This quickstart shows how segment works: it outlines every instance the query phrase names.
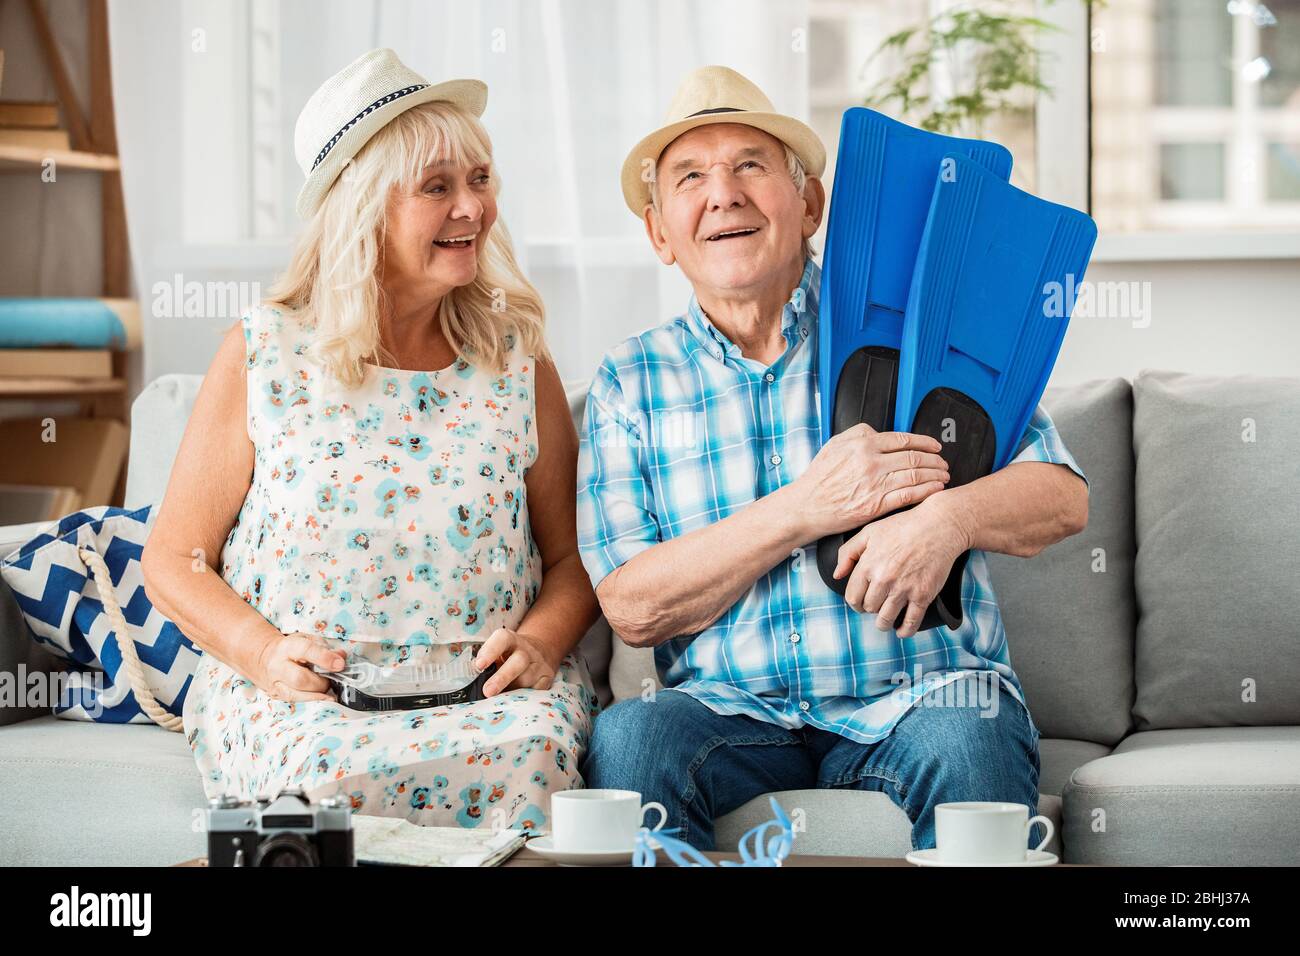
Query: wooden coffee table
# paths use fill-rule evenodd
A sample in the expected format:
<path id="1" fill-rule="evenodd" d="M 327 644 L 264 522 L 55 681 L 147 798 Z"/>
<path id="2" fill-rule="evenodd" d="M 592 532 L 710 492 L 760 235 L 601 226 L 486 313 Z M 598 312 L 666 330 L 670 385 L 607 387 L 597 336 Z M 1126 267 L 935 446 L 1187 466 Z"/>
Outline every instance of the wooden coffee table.
<path id="1" fill-rule="evenodd" d="M 913 867 L 909 862 L 902 858 L 886 858 L 804 855 L 792 854 L 783 861 L 783 867 Z M 524 846 L 500 866 L 506 867 L 553 867 L 559 864 Z M 740 861 L 739 853 L 717 852 L 705 852 L 704 856 L 716 863 L 725 860 Z M 175 865 L 183 867 L 207 867 L 206 857 L 197 857 Z M 663 859 L 657 865 L 671 868 L 675 866 L 670 860 Z M 1075 865 L 1057 863 L 1058 867 Z"/>
<path id="2" fill-rule="evenodd" d="M 877 858 L 805 855 L 791 854 L 782 863 L 782 867 L 832 867 L 895 866 L 910 867 L 914 866 L 902 858 Z M 544 867 L 561 865 L 524 846 L 501 865 L 508 867 L 523 866 Z M 715 863 L 725 860 L 739 862 L 741 858 L 739 853 L 708 851 L 702 854 Z M 661 856 L 657 865 L 661 867 L 675 868 L 673 861 Z"/>

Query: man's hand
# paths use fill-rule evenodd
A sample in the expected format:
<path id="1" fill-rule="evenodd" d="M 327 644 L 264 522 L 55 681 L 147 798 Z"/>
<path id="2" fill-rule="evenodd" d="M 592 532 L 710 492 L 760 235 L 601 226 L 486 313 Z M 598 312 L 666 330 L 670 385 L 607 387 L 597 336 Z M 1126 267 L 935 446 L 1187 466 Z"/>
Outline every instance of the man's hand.
<path id="1" fill-rule="evenodd" d="M 928 436 L 899 432 L 877 432 L 865 424 L 860 424 L 831 438 L 819 451 L 806 471 L 792 485 L 798 489 L 810 539 L 858 527 L 899 508 L 916 503 L 943 489 L 950 476 L 946 461 L 938 454 L 942 447 L 939 441 Z"/>
<path id="2" fill-rule="evenodd" d="M 875 613 L 877 629 L 890 631 L 901 610 L 906 609 L 906 617 L 896 632 L 899 637 L 913 637 L 928 606 L 941 589 L 957 557 L 971 547 L 968 531 L 954 510 L 945 506 L 941 496 L 928 498 L 915 508 L 885 517 L 866 526 L 841 548 L 834 578 L 839 579 L 849 574 L 845 595 L 846 602 L 856 610 Z"/>

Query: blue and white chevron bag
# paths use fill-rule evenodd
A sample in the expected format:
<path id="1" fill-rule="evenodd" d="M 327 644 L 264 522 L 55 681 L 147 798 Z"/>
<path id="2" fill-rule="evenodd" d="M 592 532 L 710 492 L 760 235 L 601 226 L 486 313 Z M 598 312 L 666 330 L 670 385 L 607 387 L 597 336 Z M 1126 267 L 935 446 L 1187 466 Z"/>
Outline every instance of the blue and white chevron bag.
<path id="1" fill-rule="evenodd" d="M 148 506 L 135 511 L 103 506 L 73 513 L 61 519 L 56 526 L 29 541 L 0 564 L 0 575 L 12 590 L 34 638 L 70 664 L 62 699 L 52 709 L 61 718 L 111 723 L 157 723 L 170 730 L 181 730 L 181 708 L 200 654 L 177 626 L 154 608 L 145 593 L 140 560 L 150 527 Z"/>

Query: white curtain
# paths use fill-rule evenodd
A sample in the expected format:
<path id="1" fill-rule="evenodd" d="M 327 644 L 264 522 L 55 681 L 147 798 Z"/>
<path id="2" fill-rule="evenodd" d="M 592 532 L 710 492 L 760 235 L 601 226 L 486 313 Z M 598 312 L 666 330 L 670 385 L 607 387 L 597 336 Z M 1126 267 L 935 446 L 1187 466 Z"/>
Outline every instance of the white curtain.
<path id="1" fill-rule="evenodd" d="M 676 272 L 655 260 L 639 223 L 624 206 L 617 176 L 627 149 L 660 122 L 674 88 L 688 70 L 711 62 L 732 66 L 756 81 L 783 111 L 807 117 L 806 1 L 768 0 L 324 0 L 110 0 L 112 64 L 127 210 L 138 286 L 147 317 L 145 381 L 165 372 L 204 370 L 221 331 L 239 316 L 239 299 L 255 298 L 283 265 L 296 227 L 292 204 L 302 177 L 292 153 L 292 130 L 298 111 L 319 82 L 368 48 L 392 47 L 409 66 L 434 81 L 461 76 L 481 77 L 491 88 L 485 118 L 504 183 L 500 206 L 530 276 L 547 299 L 549 340 L 565 379 L 586 378 L 613 343 L 683 311 L 689 290 Z"/>

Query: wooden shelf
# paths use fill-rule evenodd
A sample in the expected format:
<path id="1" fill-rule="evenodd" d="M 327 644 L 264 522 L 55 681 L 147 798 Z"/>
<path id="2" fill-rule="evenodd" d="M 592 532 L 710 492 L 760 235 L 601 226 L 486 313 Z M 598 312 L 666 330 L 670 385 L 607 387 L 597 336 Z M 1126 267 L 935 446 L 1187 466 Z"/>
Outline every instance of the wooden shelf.
<path id="1" fill-rule="evenodd" d="M 29 182 L 37 182 L 46 163 L 51 160 L 58 172 L 82 170 L 101 174 L 99 230 L 102 265 L 101 296 L 111 299 L 130 297 L 130 259 L 113 106 L 108 27 L 107 0 L 82 0 L 87 20 L 87 42 L 85 49 L 89 93 L 87 109 L 83 111 L 61 51 L 52 30 L 45 2 L 28 0 L 26 5 L 47 71 L 55 87 L 62 125 L 66 129 L 71 150 L 0 142 L 0 175 L 25 176 Z M 0 376 L 0 400 L 13 400 L 57 398 L 79 405 L 85 417 L 113 419 L 130 429 L 128 353 L 114 351 L 110 369 L 34 366 L 20 371 L 53 373 L 44 375 Z M 124 464 L 118 469 L 111 504 L 121 505 L 124 498 L 126 469 Z M 105 376 L 97 378 L 73 378 L 73 372 Z"/>
<path id="2" fill-rule="evenodd" d="M 42 166 L 46 160 L 54 160 L 58 167 L 106 171 L 120 171 L 120 159 L 114 155 L 73 150 L 45 149 L 39 147 L 8 144 L 0 144 L 0 172 L 14 172 Z"/>
<path id="3" fill-rule="evenodd" d="M 57 395 L 121 393 L 125 391 L 126 383 L 125 378 L 89 379 L 80 379 L 0 377 L 0 398 Z"/>

